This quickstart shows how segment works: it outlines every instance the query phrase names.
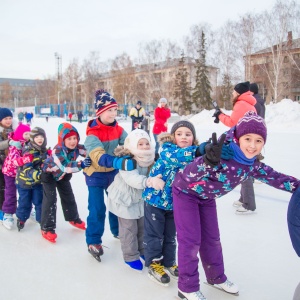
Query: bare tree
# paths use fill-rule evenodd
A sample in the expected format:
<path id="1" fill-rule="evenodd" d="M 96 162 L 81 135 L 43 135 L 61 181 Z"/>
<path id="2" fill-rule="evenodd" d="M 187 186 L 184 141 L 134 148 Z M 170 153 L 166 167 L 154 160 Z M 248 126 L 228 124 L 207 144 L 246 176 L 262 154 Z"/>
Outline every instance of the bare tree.
<path id="1" fill-rule="evenodd" d="M 2 83 L 1 84 L 1 90 L 0 97 L 2 105 L 9 107 L 11 106 L 13 99 L 12 91 L 12 87 L 9 82 L 4 82 Z"/>

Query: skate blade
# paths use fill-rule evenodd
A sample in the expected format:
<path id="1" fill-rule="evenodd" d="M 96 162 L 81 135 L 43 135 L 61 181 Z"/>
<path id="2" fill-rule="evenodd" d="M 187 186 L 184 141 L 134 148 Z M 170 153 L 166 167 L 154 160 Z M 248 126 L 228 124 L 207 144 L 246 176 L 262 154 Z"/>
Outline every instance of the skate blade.
<path id="1" fill-rule="evenodd" d="M 234 296 L 239 296 L 239 292 L 235 293 L 232 293 L 228 292 L 220 287 L 215 285 L 210 284 L 207 282 L 202 282 L 205 284 L 218 290 L 222 292 L 226 292 L 224 293 Z"/>
<path id="2" fill-rule="evenodd" d="M 88 251 L 94 259 L 95 259 L 99 262 L 101 262 L 101 260 L 100 256 L 94 255 L 89 251 Z"/>
<path id="3" fill-rule="evenodd" d="M 180 292 L 178 292 L 178 298 L 182 300 L 189 300 Z"/>
<path id="4" fill-rule="evenodd" d="M 148 277 L 153 281 L 158 284 L 162 286 L 167 287 L 169 286 L 169 283 L 163 283 L 157 280 L 155 277 L 148 273 Z"/>
<path id="5" fill-rule="evenodd" d="M 169 276 L 170 277 L 175 280 L 178 281 L 178 277 L 173 275 L 173 274 L 166 269 L 164 269 L 165 271 Z"/>
<path id="6" fill-rule="evenodd" d="M 43 237 L 44 239 L 52 243 L 56 243 L 56 240 L 50 239 L 46 239 L 48 238 Z"/>

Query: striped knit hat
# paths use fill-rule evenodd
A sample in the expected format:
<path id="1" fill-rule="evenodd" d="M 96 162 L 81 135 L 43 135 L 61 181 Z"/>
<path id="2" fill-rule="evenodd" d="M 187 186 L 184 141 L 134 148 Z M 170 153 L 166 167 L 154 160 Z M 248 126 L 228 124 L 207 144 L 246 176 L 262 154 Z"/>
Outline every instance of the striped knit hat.
<path id="1" fill-rule="evenodd" d="M 261 136 L 263 138 L 265 143 L 266 143 L 267 133 L 267 128 L 264 119 L 256 114 L 254 111 L 249 111 L 245 113 L 245 114 L 238 122 L 236 126 L 235 133 L 236 138 L 238 139 L 242 136 L 248 134 L 257 134 Z"/>
<path id="2" fill-rule="evenodd" d="M 116 101 L 109 93 L 102 89 L 95 91 L 95 102 L 96 116 L 98 116 L 105 111 L 109 109 L 114 107 L 118 107 L 118 105 Z"/>

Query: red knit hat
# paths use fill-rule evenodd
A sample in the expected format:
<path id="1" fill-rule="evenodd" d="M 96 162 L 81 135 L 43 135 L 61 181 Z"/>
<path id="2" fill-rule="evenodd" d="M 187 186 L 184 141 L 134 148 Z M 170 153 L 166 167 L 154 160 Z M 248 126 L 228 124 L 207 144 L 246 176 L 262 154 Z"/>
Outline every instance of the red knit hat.
<path id="1" fill-rule="evenodd" d="M 78 140 L 78 136 L 77 132 L 76 132 L 72 130 L 64 136 L 63 139 L 64 140 L 72 136 L 76 136 Z"/>

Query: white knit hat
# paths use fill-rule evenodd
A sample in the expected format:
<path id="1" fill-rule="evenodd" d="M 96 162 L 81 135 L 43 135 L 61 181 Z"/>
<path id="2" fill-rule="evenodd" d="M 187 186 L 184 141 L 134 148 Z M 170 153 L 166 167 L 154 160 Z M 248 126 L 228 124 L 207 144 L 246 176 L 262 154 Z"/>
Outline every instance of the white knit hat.
<path id="1" fill-rule="evenodd" d="M 134 153 L 137 148 L 138 143 L 140 139 L 144 138 L 148 140 L 151 146 L 151 142 L 150 137 L 146 131 L 140 129 L 136 129 L 132 131 L 131 131 L 126 138 L 124 144 L 124 149 L 128 149 L 129 151 Z"/>
<path id="2" fill-rule="evenodd" d="M 161 98 L 159 101 L 159 103 L 167 103 L 167 99 L 165 98 Z"/>

